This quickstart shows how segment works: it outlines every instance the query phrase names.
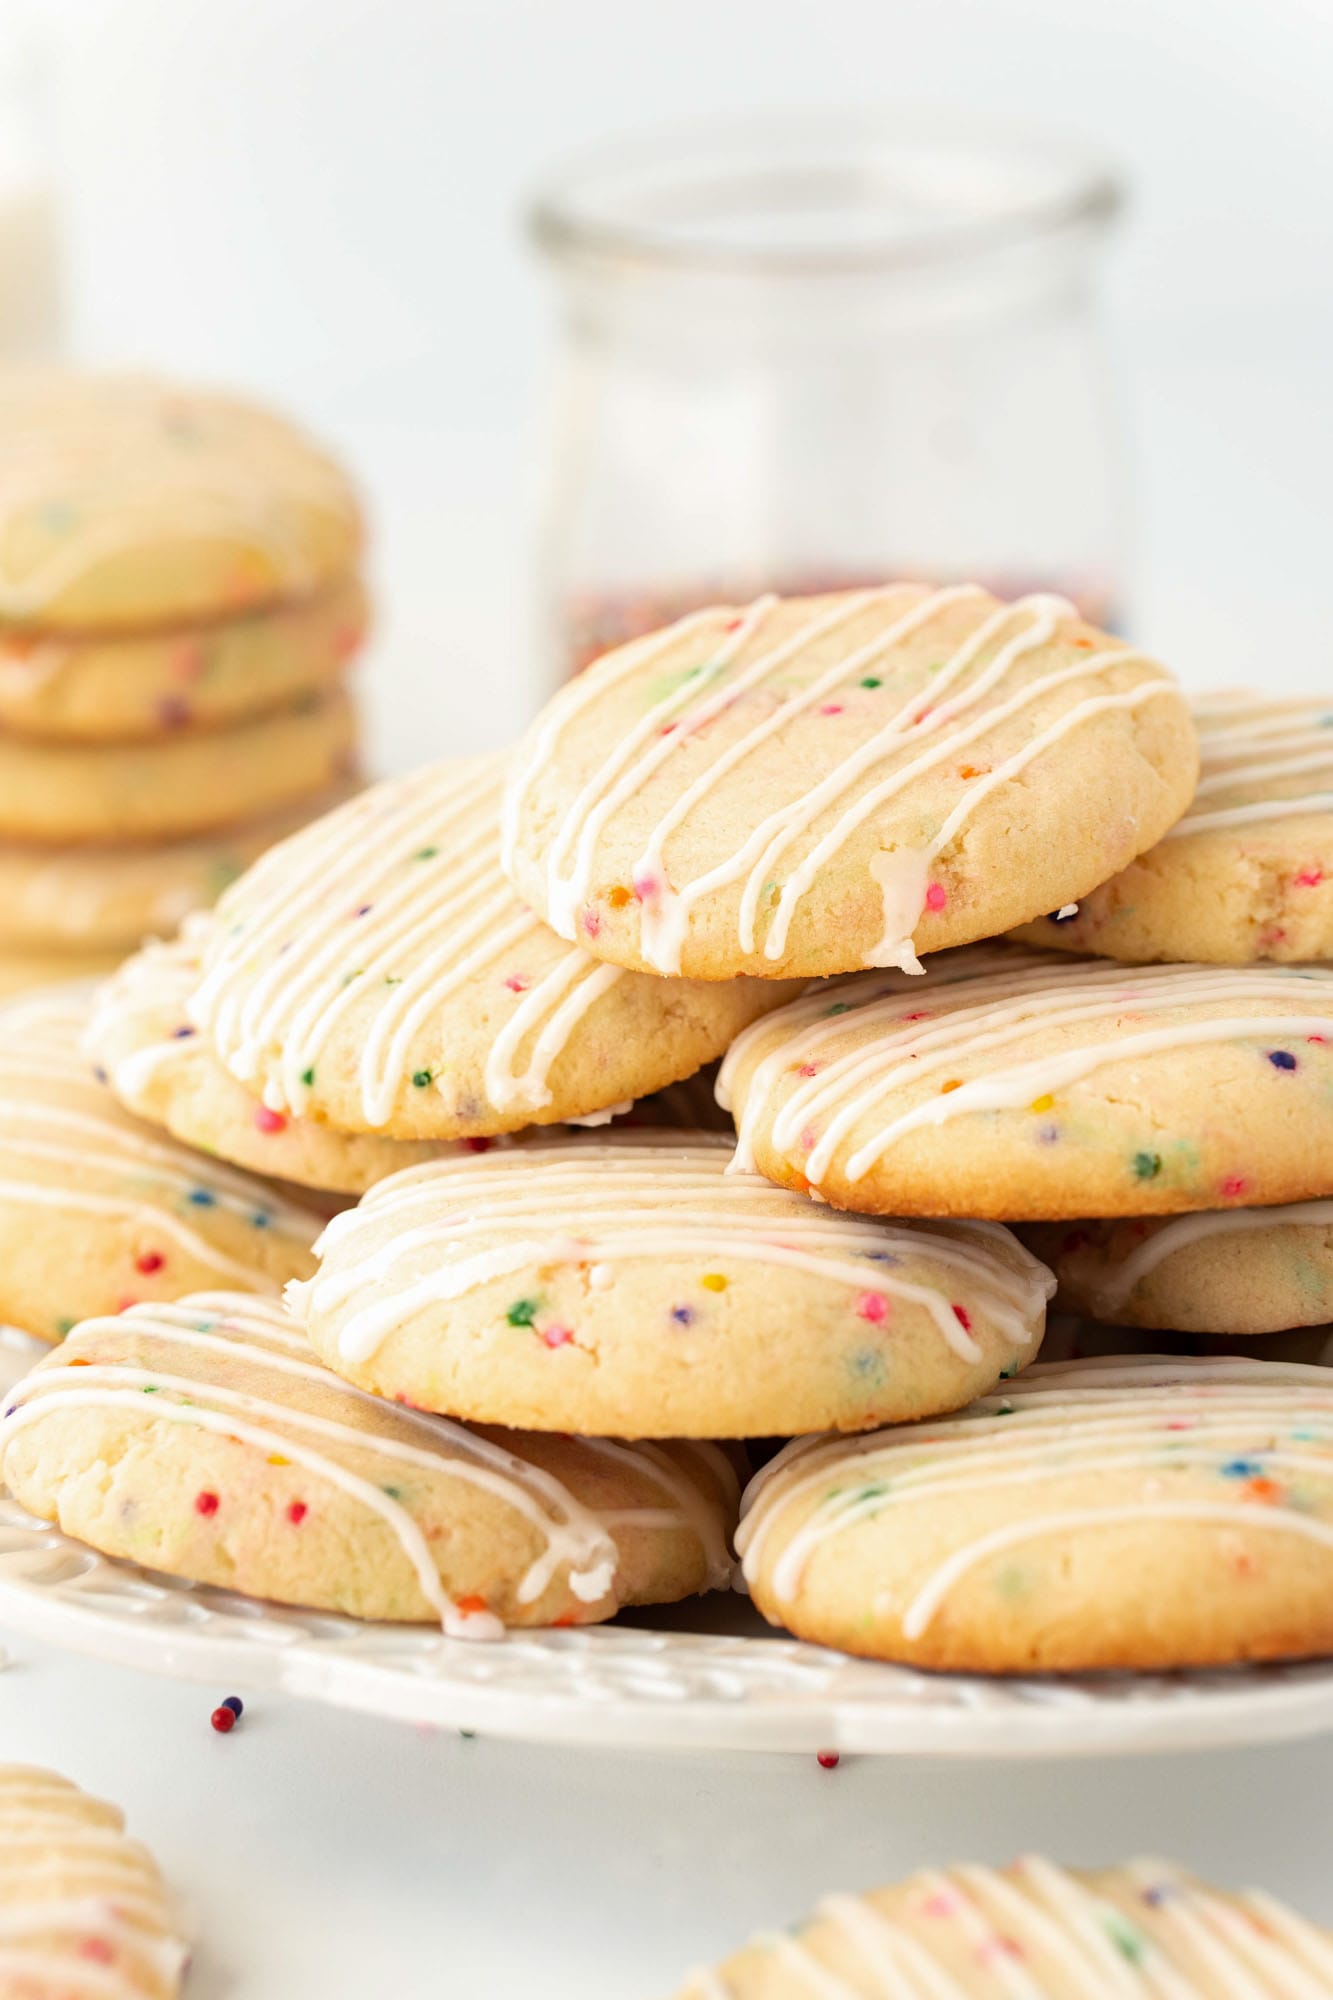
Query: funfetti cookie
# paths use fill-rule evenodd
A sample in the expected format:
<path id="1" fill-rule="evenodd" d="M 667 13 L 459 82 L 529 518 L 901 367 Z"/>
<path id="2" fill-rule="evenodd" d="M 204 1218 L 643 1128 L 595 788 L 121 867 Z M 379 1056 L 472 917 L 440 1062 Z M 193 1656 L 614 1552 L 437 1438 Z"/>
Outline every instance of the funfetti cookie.
<path id="1" fill-rule="evenodd" d="M 150 845 L 47 847 L 0 841 L 0 952 L 125 954 L 148 937 L 170 936 L 192 912 L 208 907 L 267 848 L 346 796 L 339 791 L 196 838 Z"/>
<path id="2" fill-rule="evenodd" d="M 737 1037 L 721 1068 L 718 1094 L 738 1120 L 740 1162 L 843 1207 L 875 1213 L 988 1216 L 1011 1221 L 1154 1214 L 1296 1201 L 1333 1194 L 1333 967 L 1124 966 L 998 945 L 974 948 L 933 961 L 924 979 L 886 972 L 813 991 Z"/>
<path id="3" fill-rule="evenodd" d="M 347 783 L 355 768 L 356 717 L 345 691 L 336 686 L 279 712 L 220 729 L 139 743 L 107 745 L 39 741 L 0 734 L 0 840 L 38 845 L 86 842 L 116 844 L 202 835 L 293 806 Z"/>
<path id="4" fill-rule="evenodd" d="M 560 940 L 519 901 L 500 871 L 498 816 L 506 760 L 493 756 L 437 764 L 373 788 L 269 853 L 224 896 L 190 1013 L 232 1072 L 272 1110 L 397 1139 L 451 1139 L 483 1136 L 602 1113 L 683 1078 L 723 1052 L 738 1030 L 793 991 L 767 981 L 673 982 L 608 966 Z"/>
<path id="5" fill-rule="evenodd" d="M 469 1429 L 364 1396 L 318 1367 L 299 1328 L 275 1304 L 219 1292 L 86 1322 L 10 1394 L 0 1426 L 0 1474 L 24 1507 L 106 1554 L 262 1598 L 365 1618 L 441 1623 L 451 1635 L 490 1639 L 509 1626 L 591 1623 L 608 1618 L 626 1604 L 671 1602 L 727 1583 L 738 1485 L 725 1453 L 702 1445 L 635 1446 L 600 1440 Z"/>
<path id="6" fill-rule="evenodd" d="M 1031 1855 L 997 1871 L 977 1864 L 923 1870 L 904 1881 L 862 1896 L 835 1894 L 824 1898 L 809 1921 L 793 1929 L 763 1934 L 717 1968 L 698 1972 L 682 1988 L 677 2000 L 943 2000 L 1197 2000 L 1314 2000 L 1333 1989 L 1333 1937 L 1260 1891 L 1231 1894 L 1208 1887 L 1174 1864 L 1154 1859 L 1090 1871 L 1072 1871 Z"/>
<path id="7" fill-rule="evenodd" d="M 80 1047 L 92 1004 L 89 987 L 77 984 L 10 999 L 0 1010 L 0 1324 L 9 1323 L 47 1341 L 59 1340 L 78 1319 L 142 1299 L 170 1299 L 209 1283 L 273 1294 L 288 1280 L 313 1270 L 312 1248 L 324 1217 L 254 1176 L 234 1171 L 175 1143 L 124 1112 L 94 1074 Z"/>
<path id="8" fill-rule="evenodd" d="M 767 1619 L 805 1638 L 871 1657 L 955 1671 L 996 1673 L 1197 1667 L 1333 1653 L 1333 1378 L 1327 1369 L 1248 1361 L 1149 1358 L 1039 1365 L 953 1418 L 852 1439 L 806 1438 L 787 1447 L 750 1486 L 738 1542 L 751 1595 Z"/>
<path id="9" fill-rule="evenodd" d="M 261 407 L 235 398 L 133 375 L 51 372 L 0 375 L 0 429 L 6 449 L 0 484 L 0 626 L 75 633 L 138 630 L 230 617 L 257 606 L 316 595 L 349 573 L 360 551 L 361 527 L 356 501 L 341 470 L 295 427 Z"/>
<path id="10" fill-rule="evenodd" d="M 520 893 L 558 932 L 611 963 L 698 978 L 820 976 L 880 965 L 917 969 L 918 955 L 999 933 L 1015 922 L 1081 897 L 1161 837 L 1188 805 L 1198 768 L 1195 736 L 1182 695 L 1164 668 L 1083 622 L 1063 598 L 1036 595 L 1005 605 L 977 587 L 900 586 L 705 611 L 610 654 L 558 692 L 519 750 L 507 797 L 505 867 Z"/>
<path id="11" fill-rule="evenodd" d="M 190 1022 L 186 1004 L 199 979 L 199 953 L 212 921 L 202 913 L 174 940 L 151 943 L 129 959 L 95 995 L 83 1040 L 84 1052 L 125 1109 L 191 1146 L 253 1171 L 320 1190 L 358 1194 L 382 1178 L 455 1149 L 450 1142 L 396 1140 L 372 1134 L 343 1132 L 296 1115 L 272 1110 L 225 1068 L 208 1041 Z"/>
<path id="12" fill-rule="evenodd" d="M 122 953 L 116 948 L 99 948 L 90 950 L 12 947 L 0 944 L 0 999 L 53 984 L 64 984 L 73 981 L 90 981 L 114 969 Z"/>
<path id="13" fill-rule="evenodd" d="M 1150 1217 L 1027 1226 L 1023 1239 L 1057 1273 L 1061 1308 L 1114 1324 L 1215 1334 L 1266 1334 L 1333 1321 L 1333 1199 L 1266 1208 L 1203 1212 L 1171 1218 Z"/>
<path id="14" fill-rule="evenodd" d="M 1197 698 L 1191 703 L 1200 738 L 1201 772 L 1194 803 L 1160 843 L 1072 907 L 1058 908 L 1018 933 L 1028 942 L 1133 961 L 1186 959 L 1221 963 L 1296 962 L 1333 958 L 1333 702 L 1237 693 Z"/>
<path id="15" fill-rule="evenodd" d="M 628 1131 L 558 1138 L 480 1157 L 438 1162 L 382 1182 L 324 1233 L 319 1276 L 287 1294 L 326 1363 L 364 1388 L 457 1416 L 586 1434 L 714 1437 L 784 1435 L 809 1425 L 853 1429 L 956 1407 L 1032 1357 L 1039 1343 L 1052 1277 L 1005 1229 L 974 1222 L 925 1226 L 842 1216 L 750 1175 L 729 1175 L 726 1139 Z"/>
<path id="16" fill-rule="evenodd" d="M 159 1868 L 149 1852 L 126 1834 L 123 1814 L 114 1806 L 89 1796 L 55 1773 L 22 1766 L 0 1766 L 0 1990 L 11 2000 L 172 2000 L 180 1991 L 188 1950 Z"/>
<path id="17" fill-rule="evenodd" d="M 317 597 L 193 628 L 78 637 L 0 629 L 0 725 L 19 734 L 51 739 L 97 742 L 151 738 L 197 728 L 217 727 L 279 708 L 332 682 L 344 671 L 364 638 L 367 620 L 366 594 L 358 579 L 349 578 Z"/>

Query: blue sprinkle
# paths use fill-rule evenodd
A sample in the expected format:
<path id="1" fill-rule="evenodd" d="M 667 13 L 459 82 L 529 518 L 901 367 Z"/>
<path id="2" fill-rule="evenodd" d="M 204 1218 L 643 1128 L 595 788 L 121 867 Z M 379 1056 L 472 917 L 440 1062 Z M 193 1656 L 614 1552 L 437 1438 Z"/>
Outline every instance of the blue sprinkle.
<path id="1" fill-rule="evenodd" d="M 692 1324 L 694 1319 L 693 1309 L 688 1305 L 679 1305 L 671 1308 L 671 1318 L 677 1325 L 688 1326 Z"/>
<path id="2" fill-rule="evenodd" d="M 1259 1461 L 1243 1458 L 1238 1458 L 1224 1462 L 1220 1469 L 1223 1476 L 1231 1478 L 1249 1478 L 1261 1475 L 1263 1469 Z"/>
<path id="3" fill-rule="evenodd" d="M 1295 1071 L 1298 1066 L 1296 1057 L 1288 1051 L 1279 1049 L 1268 1052 L 1268 1059 L 1275 1068 L 1282 1071 Z"/>
<path id="4" fill-rule="evenodd" d="M 183 1039 L 193 1037 L 197 1031 L 193 1026 L 186 1025 L 179 1027 L 173 1031 L 172 1039 Z"/>
<path id="5" fill-rule="evenodd" d="M 216 1197 L 209 1189 L 198 1187 L 190 1190 L 187 1198 L 190 1204 L 200 1207 L 209 1208 L 216 1205 Z"/>
<path id="6" fill-rule="evenodd" d="M 267 1229 L 271 1224 L 271 1216 L 263 1211 L 255 1211 L 251 1216 L 252 1225 L 257 1229 Z"/>
<path id="7" fill-rule="evenodd" d="M 863 1253 L 867 1260 L 892 1266 L 896 1266 L 900 1260 L 895 1254 L 882 1251 L 868 1251 Z"/>

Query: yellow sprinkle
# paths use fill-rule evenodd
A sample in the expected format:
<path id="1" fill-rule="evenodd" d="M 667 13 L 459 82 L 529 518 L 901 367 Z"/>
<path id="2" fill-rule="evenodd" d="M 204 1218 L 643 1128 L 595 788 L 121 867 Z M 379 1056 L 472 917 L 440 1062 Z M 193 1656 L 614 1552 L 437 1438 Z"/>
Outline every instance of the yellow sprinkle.
<path id="1" fill-rule="evenodd" d="M 702 1276 L 701 1283 L 704 1288 L 714 1292 L 722 1292 L 727 1288 L 728 1280 L 724 1275 L 716 1273 L 710 1273 Z"/>
<path id="2" fill-rule="evenodd" d="M 1052 1108 L 1054 1103 L 1053 1095 L 1046 1093 L 1033 1100 L 1029 1108 L 1033 1112 L 1037 1113 L 1044 1112 Z"/>
<path id="3" fill-rule="evenodd" d="M 281 1467 L 285 1467 L 289 1465 L 291 1461 L 280 1455 L 274 1454 L 269 1456 L 268 1463 L 273 1466 Z"/>

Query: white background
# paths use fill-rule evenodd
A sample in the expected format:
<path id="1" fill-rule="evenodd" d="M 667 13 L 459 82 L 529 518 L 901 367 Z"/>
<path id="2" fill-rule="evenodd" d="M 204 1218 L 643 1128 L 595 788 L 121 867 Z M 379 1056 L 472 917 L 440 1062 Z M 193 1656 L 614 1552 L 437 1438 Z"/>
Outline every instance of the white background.
<path id="1" fill-rule="evenodd" d="M 1109 262 L 1110 298 L 1138 465 L 1136 633 L 1196 682 L 1279 676 L 1318 685 L 1328 658 L 1328 469 L 1333 458 L 1333 0 L 44 0 L 36 6 L 57 29 L 74 337 L 85 356 L 148 360 L 269 390 L 333 432 L 365 474 L 376 516 L 385 611 L 374 707 L 389 757 L 502 739 L 524 720 L 532 685 L 526 621 L 532 540 L 529 463 L 550 329 L 545 281 L 527 259 L 516 211 L 550 158 L 600 137 L 691 116 L 761 107 L 899 104 L 1000 110 L 1082 135 L 1123 163 L 1134 200 Z"/>
<path id="2" fill-rule="evenodd" d="M 1111 306 L 1139 461 L 1137 632 L 1194 679 L 1324 682 L 1329 666 L 1327 474 L 1333 455 L 1333 7 L 1297 0 L 670 0 L 52 0 L 38 10 L 55 33 L 74 344 L 86 358 L 147 361 L 268 391 L 329 431 L 364 472 L 376 520 L 384 631 L 367 675 L 385 756 L 499 740 L 521 721 L 532 688 L 525 623 L 531 552 L 530 461 L 549 328 L 543 284 L 525 259 L 515 208 L 550 156 L 590 139 L 711 110 L 888 102 L 996 108 L 1081 132 L 1124 162 L 1135 200 L 1109 269 Z M 789 1919 L 827 1887 L 867 1884 L 922 1862 L 1041 1846 L 1077 1862 L 1158 1846 L 1229 1879 L 1257 1879 L 1333 1922 L 1326 1844 L 1333 1746 L 1077 1768 L 944 1768 L 859 1761 L 827 1777 L 811 1762 L 578 1757 L 435 1737 L 265 1699 L 226 1743 L 207 1732 L 208 1693 L 57 1660 L 21 1643 L 0 1687 L 0 1755 L 49 1761 L 121 1799 L 198 1903 L 206 1940 L 195 1990 L 202 2000 L 357 2000 L 469 1993 L 648 2000 L 755 1924 Z"/>

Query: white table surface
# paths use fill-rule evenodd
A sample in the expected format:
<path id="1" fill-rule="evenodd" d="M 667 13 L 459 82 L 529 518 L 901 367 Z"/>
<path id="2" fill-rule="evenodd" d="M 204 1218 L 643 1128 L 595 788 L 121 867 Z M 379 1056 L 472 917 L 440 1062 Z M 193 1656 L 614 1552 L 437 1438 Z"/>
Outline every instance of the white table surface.
<path id="1" fill-rule="evenodd" d="M 1034 1848 L 1080 1864 L 1143 1852 L 1167 1853 L 1226 1883 L 1258 1882 L 1333 1924 L 1328 1802 L 1333 1786 L 1333 1738 L 1263 1750 L 1106 1762 L 966 1765 L 849 1758 L 829 1773 L 809 1758 L 568 1753 L 417 1729 L 269 1696 L 255 1697 L 236 1732 L 223 1739 L 208 1726 L 216 1691 L 67 1658 L 1 1632 L 11 1663 L 0 1679 L 0 1760 L 48 1764 L 121 1804 L 193 1907 L 200 1944 L 188 1991 L 193 2000 L 413 2000 L 476 1994 L 503 2000 L 663 2000 L 693 1962 L 720 1955 L 753 1927 L 790 1921 L 830 1887 L 869 1886 L 931 1861 L 1004 1858 Z"/>

